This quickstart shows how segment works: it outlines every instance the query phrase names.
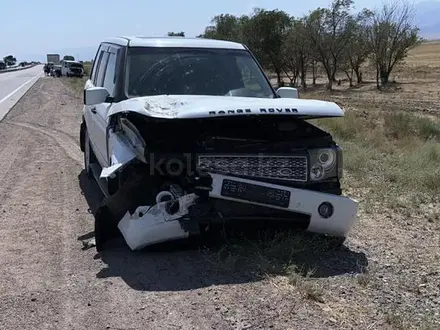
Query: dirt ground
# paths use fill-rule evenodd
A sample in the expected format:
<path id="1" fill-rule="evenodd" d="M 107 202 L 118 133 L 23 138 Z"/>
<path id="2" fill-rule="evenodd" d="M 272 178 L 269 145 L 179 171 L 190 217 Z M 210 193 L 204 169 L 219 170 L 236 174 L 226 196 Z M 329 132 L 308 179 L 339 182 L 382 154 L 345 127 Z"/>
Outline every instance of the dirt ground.
<path id="1" fill-rule="evenodd" d="M 345 248 L 338 250 L 310 249 L 306 238 L 297 249 L 303 264 L 315 270 L 310 276 L 265 274 L 250 266 L 229 268 L 220 261 L 218 252 L 194 248 L 166 251 L 146 251 L 134 253 L 121 245 L 97 255 L 94 248 L 84 250 L 82 241 L 93 236 L 93 212 L 101 197 L 95 184 L 88 181 L 83 173 L 82 158 L 78 138 L 82 101 L 66 84 L 55 78 L 41 78 L 12 110 L 0 126 L 0 329 L 270 329 L 403 329 L 414 328 L 438 329 L 440 320 L 440 259 L 438 222 L 433 223 L 424 218 L 399 219 L 391 212 L 380 210 L 372 215 L 361 210 L 359 224 L 348 238 Z"/>

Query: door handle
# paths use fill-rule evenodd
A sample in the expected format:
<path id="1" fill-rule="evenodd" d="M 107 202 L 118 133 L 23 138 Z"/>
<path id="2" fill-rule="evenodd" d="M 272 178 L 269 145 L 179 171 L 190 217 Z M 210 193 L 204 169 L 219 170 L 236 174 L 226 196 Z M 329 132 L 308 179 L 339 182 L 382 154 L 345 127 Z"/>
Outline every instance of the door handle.
<path id="1" fill-rule="evenodd" d="M 97 112 L 96 107 L 92 107 L 91 110 L 92 113 L 96 114 Z"/>

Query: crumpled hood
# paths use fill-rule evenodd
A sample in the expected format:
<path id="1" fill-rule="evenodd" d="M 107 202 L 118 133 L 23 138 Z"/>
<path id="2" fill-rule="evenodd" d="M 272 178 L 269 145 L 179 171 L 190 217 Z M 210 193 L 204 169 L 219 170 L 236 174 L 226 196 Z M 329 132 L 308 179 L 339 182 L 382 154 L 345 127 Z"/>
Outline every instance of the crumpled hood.
<path id="1" fill-rule="evenodd" d="M 218 96 L 179 95 L 159 95 L 155 96 L 136 97 L 118 103 L 112 106 L 108 113 L 108 117 L 120 112 L 135 112 L 146 116 L 158 118 L 169 119 L 200 118 L 227 116 L 258 115 L 280 115 L 297 116 L 303 118 L 336 117 L 340 117 L 344 115 L 343 111 L 336 103 L 326 101 L 306 99 L 284 98 L 276 98 L 274 99 L 264 98 Z"/>

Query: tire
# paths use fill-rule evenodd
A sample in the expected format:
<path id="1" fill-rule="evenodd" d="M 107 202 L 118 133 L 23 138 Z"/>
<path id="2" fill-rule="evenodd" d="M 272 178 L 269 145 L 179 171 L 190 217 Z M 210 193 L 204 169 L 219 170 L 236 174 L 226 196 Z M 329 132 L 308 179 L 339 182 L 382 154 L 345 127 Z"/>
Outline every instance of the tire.
<path id="1" fill-rule="evenodd" d="M 90 145 L 89 137 L 87 129 L 85 127 L 84 132 L 84 168 L 86 173 L 89 178 L 92 178 L 93 176 L 90 166 L 90 164 L 94 162 L 95 160 L 95 156 L 92 149 Z"/>
<path id="2" fill-rule="evenodd" d="M 121 235 L 117 226 L 118 222 L 113 217 L 108 207 L 104 205 L 100 207 L 95 215 L 94 228 L 94 233 L 96 245 L 96 250 L 98 253 L 104 250 L 107 242 Z"/>
<path id="3" fill-rule="evenodd" d="M 94 216 L 95 221 L 94 224 L 96 247 L 97 253 L 107 248 L 107 243 L 116 238 L 123 237 L 118 227 L 119 222 L 126 213 L 131 210 L 135 210 L 139 205 L 152 205 L 156 192 L 144 187 L 150 187 L 155 184 L 151 176 L 145 175 L 145 170 L 141 167 L 131 169 L 127 172 L 125 177 L 120 177 L 122 184 L 120 188 L 112 195 L 104 199 Z"/>

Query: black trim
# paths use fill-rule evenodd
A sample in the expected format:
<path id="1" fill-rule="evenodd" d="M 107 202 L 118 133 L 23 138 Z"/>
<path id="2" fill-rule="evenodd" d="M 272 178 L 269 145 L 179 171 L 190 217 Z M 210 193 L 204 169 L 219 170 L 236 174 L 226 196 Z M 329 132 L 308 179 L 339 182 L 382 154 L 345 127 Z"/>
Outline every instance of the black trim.
<path id="1" fill-rule="evenodd" d="M 99 77 L 100 72 L 101 74 L 101 66 L 104 65 L 103 69 L 103 73 L 100 81 L 95 81 L 97 82 L 93 84 L 97 87 L 103 87 L 103 84 L 105 79 L 105 75 L 109 58 L 110 54 L 108 51 L 108 47 L 107 50 L 103 51 L 102 50 L 102 55 L 98 68 L 97 75 L 95 80 L 97 80 Z M 106 58 L 103 57 L 107 56 L 106 57 Z"/>
<path id="2" fill-rule="evenodd" d="M 126 99 L 125 94 L 123 91 L 124 89 L 124 70 L 125 66 L 124 64 L 126 56 L 126 51 L 127 47 L 120 46 L 116 45 L 113 46 L 116 55 L 115 86 L 115 91 L 113 99 L 113 102 L 120 102 Z"/>
<path id="3" fill-rule="evenodd" d="M 305 230 L 310 226 L 310 215 L 294 212 L 284 209 L 276 209 L 266 206 L 249 204 L 238 201 L 232 201 L 214 198 L 209 198 L 208 202 L 204 203 L 198 203 L 190 209 L 190 213 L 188 216 L 196 220 L 201 224 L 209 224 L 214 229 L 218 226 L 222 227 L 230 222 L 235 226 L 239 227 L 243 224 L 247 229 L 251 221 L 253 229 L 257 227 L 266 229 L 273 226 L 278 229 L 281 228 L 295 228 Z"/>
<path id="4" fill-rule="evenodd" d="M 84 120 L 84 116 L 80 125 L 80 149 L 83 153 L 85 150 L 85 134 L 86 126 Z"/>

